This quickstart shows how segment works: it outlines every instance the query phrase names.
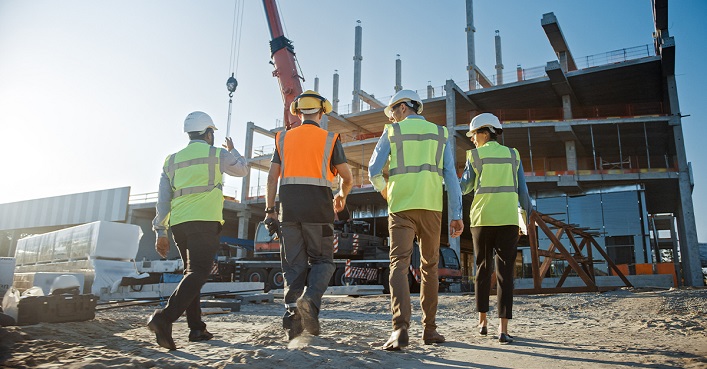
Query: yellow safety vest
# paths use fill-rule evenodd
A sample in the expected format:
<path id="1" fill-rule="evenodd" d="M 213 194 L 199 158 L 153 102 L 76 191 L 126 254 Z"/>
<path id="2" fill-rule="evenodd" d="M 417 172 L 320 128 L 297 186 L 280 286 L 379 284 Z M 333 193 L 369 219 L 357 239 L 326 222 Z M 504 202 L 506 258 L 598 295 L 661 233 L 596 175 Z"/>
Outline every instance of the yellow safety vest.
<path id="1" fill-rule="evenodd" d="M 520 156 L 516 149 L 506 147 L 495 141 L 490 141 L 479 148 L 467 151 L 467 159 L 476 175 L 474 183 L 474 198 L 471 206 L 470 217 L 471 226 L 488 226 L 519 225 L 518 208 L 518 182 L 517 173 L 520 163 Z"/>
<path id="2" fill-rule="evenodd" d="M 223 195 L 222 190 L 223 184 L 220 166 L 220 153 L 222 149 L 211 146 L 204 142 L 192 142 L 184 149 L 166 158 L 164 166 L 164 170 L 168 177 L 173 191 L 169 220 L 170 226 L 190 221 L 219 221 L 223 225 Z"/>
<path id="3" fill-rule="evenodd" d="M 446 128 L 422 119 L 408 118 L 401 122 L 386 125 L 391 148 L 389 168 L 389 180 L 387 186 L 387 193 L 388 209 L 390 213 L 415 209 L 442 211 L 443 201 L 442 197 L 443 189 L 443 154 L 447 141 L 448 133 Z"/>

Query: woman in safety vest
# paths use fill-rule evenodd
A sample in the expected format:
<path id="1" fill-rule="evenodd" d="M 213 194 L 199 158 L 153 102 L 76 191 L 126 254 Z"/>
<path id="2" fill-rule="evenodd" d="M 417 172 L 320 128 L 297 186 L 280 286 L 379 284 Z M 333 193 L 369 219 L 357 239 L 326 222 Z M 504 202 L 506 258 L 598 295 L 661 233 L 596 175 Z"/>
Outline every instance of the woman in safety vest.
<path id="1" fill-rule="evenodd" d="M 483 336 L 487 335 L 487 323 L 486 314 L 489 309 L 489 297 L 492 267 L 491 262 L 495 250 L 495 265 L 497 280 L 497 307 L 500 320 L 499 329 L 499 342 L 506 344 L 512 342 L 512 337 L 508 333 L 508 320 L 512 318 L 513 288 L 513 276 L 519 236 L 519 223 L 518 202 L 528 215 L 533 210 L 525 181 L 522 164 L 517 150 L 497 143 L 497 136 L 502 133 L 501 123 L 495 115 L 488 113 L 482 113 L 472 119 L 467 137 L 470 137 L 477 149 L 467 151 L 466 167 L 461 179 L 461 187 L 463 195 L 474 191 L 474 198 L 471 206 L 470 221 L 477 272 L 475 283 L 476 306 L 479 313 L 479 333 Z"/>

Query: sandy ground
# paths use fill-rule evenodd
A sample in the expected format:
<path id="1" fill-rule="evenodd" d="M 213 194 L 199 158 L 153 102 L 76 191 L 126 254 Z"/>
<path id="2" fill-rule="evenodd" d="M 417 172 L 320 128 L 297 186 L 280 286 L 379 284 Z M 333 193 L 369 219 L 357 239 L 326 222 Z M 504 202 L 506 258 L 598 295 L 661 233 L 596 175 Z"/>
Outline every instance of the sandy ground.
<path id="1" fill-rule="evenodd" d="M 402 352 L 387 352 L 380 349 L 390 333 L 389 297 L 384 295 L 364 297 L 326 297 L 321 316 L 322 334 L 317 337 L 305 335 L 287 343 L 281 330 L 282 301 L 243 305 L 240 312 L 205 317 L 209 330 L 217 336 L 212 341 L 191 343 L 187 340 L 188 329 L 184 317 L 174 324 L 174 338 L 180 350 L 170 352 L 155 345 L 153 335 L 145 328 L 145 320 L 154 307 L 136 306 L 97 312 L 95 320 L 90 321 L 3 328 L 0 332 L 0 366 L 14 368 L 30 367 L 51 368 L 200 368 L 204 367 L 227 368 L 246 366 L 253 368 L 468 368 L 555 368 L 564 367 L 587 368 L 707 368 L 707 289 L 684 290 L 622 290 L 604 293 L 516 296 L 510 332 L 517 339 L 510 345 L 500 345 L 493 335 L 479 337 L 475 325 L 476 316 L 472 295 L 444 294 L 440 296 L 438 317 L 439 331 L 447 337 L 448 342 L 440 345 L 423 345 L 420 339 L 421 331 L 418 299 L 414 299 L 410 346 Z M 489 332 L 496 332 L 497 325 L 495 319 L 489 321 Z M 496 312 L 494 301 L 490 316 Z"/>

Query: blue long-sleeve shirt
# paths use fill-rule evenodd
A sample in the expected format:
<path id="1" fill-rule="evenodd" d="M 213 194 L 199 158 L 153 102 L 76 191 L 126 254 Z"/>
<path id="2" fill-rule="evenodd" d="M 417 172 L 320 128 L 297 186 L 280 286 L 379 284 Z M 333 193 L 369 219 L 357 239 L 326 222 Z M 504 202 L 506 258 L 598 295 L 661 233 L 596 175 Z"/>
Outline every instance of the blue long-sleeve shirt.
<path id="1" fill-rule="evenodd" d="M 446 144 L 443 154 L 443 176 L 446 186 L 449 207 L 453 220 L 458 220 L 462 219 L 462 197 L 460 188 L 456 185 L 458 181 L 453 155 L 450 146 Z M 382 173 L 391 153 L 390 143 L 386 127 L 374 150 L 370 160 L 368 170 L 369 178 L 375 190 L 379 192 L 383 190 L 387 185 Z M 421 115 L 411 115 L 406 118 L 415 119 L 426 119 Z"/>
<path id="2" fill-rule="evenodd" d="M 517 171 L 518 185 L 518 196 L 520 205 L 529 216 L 532 210 L 532 203 L 524 176 L 524 171 L 521 161 Z M 474 185 L 476 174 L 473 169 L 469 160 L 466 161 L 465 169 L 460 180 L 460 187 L 463 194 L 467 194 L 474 191 Z"/>
<path id="3" fill-rule="evenodd" d="M 153 229 L 156 233 L 158 237 L 166 237 L 168 225 L 166 224 L 167 217 L 171 210 L 171 202 L 173 194 L 172 186 L 166 173 L 163 168 L 160 179 L 158 197 L 156 205 L 156 216 L 153 221 Z M 230 152 L 225 149 L 221 150 L 219 158 L 220 167 L 220 171 L 233 176 L 242 177 L 248 174 L 249 167 L 245 158 L 234 148 Z M 189 144 L 194 143 L 207 143 L 203 140 L 190 140 Z"/>

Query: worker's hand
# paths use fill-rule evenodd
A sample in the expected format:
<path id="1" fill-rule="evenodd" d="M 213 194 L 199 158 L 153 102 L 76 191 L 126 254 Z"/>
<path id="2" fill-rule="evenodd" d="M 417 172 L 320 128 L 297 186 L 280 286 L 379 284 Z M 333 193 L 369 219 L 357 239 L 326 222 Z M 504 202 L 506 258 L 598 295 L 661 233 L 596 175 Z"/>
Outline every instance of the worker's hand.
<path id="1" fill-rule="evenodd" d="M 341 212 L 344 208 L 346 204 L 346 197 L 344 197 L 340 192 L 338 193 L 337 193 L 333 200 L 333 206 L 335 213 L 337 213 Z"/>
<path id="2" fill-rule="evenodd" d="M 383 198 L 387 200 L 387 187 L 385 188 L 381 191 L 380 190 L 380 194 L 381 194 Z"/>
<path id="3" fill-rule="evenodd" d="M 225 144 L 221 145 L 225 148 L 230 152 L 231 151 L 234 149 L 234 146 L 231 138 L 230 137 L 226 137 L 225 140 Z"/>
<path id="4" fill-rule="evenodd" d="M 166 258 L 167 255 L 170 249 L 170 245 L 169 241 L 167 237 L 158 237 L 156 241 L 155 248 L 157 252 L 162 258 Z"/>
<path id="5" fill-rule="evenodd" d="M 450 237 L 455 238 L 460 236 L 463 231 L 464 227 L 463 221 L 460 219 L 458 220 L 452 220 L 450 223 Z"/>

